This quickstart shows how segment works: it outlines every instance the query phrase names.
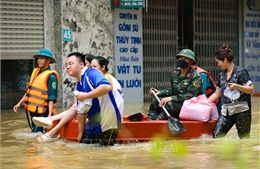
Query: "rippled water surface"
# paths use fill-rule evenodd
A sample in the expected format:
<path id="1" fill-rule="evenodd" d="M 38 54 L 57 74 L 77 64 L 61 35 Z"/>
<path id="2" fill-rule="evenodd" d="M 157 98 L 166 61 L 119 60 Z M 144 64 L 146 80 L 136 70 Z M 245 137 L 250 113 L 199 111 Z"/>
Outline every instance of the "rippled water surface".
<path id="1" fill-rule="evenodd" d="M 1 168 L 6 169 L 20 168 L 29 169 L 47 169 L 70 168 L 75 169 L 80 168 L 96 169 L 94 168 L 107 169 L 113 168 L 120 169 L 144 169 L 157 168 L 162 169 L 166 168 L 187 169 L 207 169 L 212 168 L 235 169 L 260 169 L 260 143 L 259 139 L 260 125 L 260 97 L 252 97 L 253 108 L 252 119 L 252 130 L 250 139 L 238 140 L 236 130 L 234 126 L 224 139 L 213 139 L 209 136 L 203 136 L 199 139 L 185 140 L 174 140 L 166 141 L 156 140 L 148 142 L 139 143 L 117 144 L 111 147 L 105 147 L 101 148 L 66 140 L 61 140 L 57 142 L 46 144 L 41 144 L 35 141 L 39 133 L 33 135 L 28 128 L 25 114 L 20 109 L 20 113 L 16 114 L 9 110 L 5 110 L 1 112 Z M 142 111 L 146 111 L 148 105 L 144 105 Z M 132 110 L 131 105 L 126 107 L 127 110 Z"/>

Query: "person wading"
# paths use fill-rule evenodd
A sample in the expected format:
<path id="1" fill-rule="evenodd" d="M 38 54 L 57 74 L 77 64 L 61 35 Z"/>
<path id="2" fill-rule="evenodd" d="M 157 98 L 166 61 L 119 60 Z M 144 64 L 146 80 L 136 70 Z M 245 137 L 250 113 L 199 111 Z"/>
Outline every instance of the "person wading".
<path id="1" fill-rule="evenodd" d="M 27 116 L 28 123 L 31 129 L 32 129 L 32 133 L 39 132 L 44 132 L 45 129 L 43 127 L 39 127 L 34 124 L 32 120 L 33 117 L 49 117 L 56 113 L 56 105 L 58 93 L 59 76 L 56 71 L 50 69 L 50 64 L 55 62 L 52 52 L 46 48 L 42 48 L 33 56 L 36 60 L 38 67 L 34 69 L 31 75 L 29 86 L 26 92 L 20 101 L 13 107 L 13 110 L 16 114 L 23 103 L 24 105 Z M 29 121 L 28 113 L 29 113 L 31 117 Z"/>

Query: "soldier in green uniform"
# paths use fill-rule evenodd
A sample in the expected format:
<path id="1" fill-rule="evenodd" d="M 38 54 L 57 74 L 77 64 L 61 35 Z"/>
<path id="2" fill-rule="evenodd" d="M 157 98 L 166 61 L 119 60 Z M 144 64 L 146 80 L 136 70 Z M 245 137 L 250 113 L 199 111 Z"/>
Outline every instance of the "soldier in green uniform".
<path id="1" fill-rule="evenodd" d="M 164 90 L 158 90 L 152 87 L 150 88 L 149 93 L 153 97 L 152 89 L 157 95 L 160 99 L 160 103 L 154 98 L 149 108 L 148 115 L 148 120 L 166 120 L 167 117 L 162 108 L 163 105 L 172 116 L 179 119 L 179 114 L 184 101 L 191 98 L 202 94 L 202 83 L 201 76 L 190 66 L 196 63 L 194 52 L 189 49 L 184 49 L 175 56 L 178 60 L 178 67 L 171 75 L 171 87 Z"/>

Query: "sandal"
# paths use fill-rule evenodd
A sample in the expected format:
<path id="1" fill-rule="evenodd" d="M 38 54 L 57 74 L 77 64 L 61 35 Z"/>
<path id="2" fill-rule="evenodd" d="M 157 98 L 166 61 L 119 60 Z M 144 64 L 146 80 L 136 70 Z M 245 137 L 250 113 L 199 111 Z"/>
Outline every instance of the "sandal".
<path id="1" fill-rule="evenodd" d="M 58 141 L 60 139 L 60 135 L 58 133 L 58 136 L 54 138 L 51 138 L 48 133 L 46 133 L 42 135 L 37 138 L 37 141 L 40 143 L 48 143 Z"/>
<path id="2" fill-rule="evenodd" d="M 48 129 L 52 128 L 53 124 L 51 120 L 49 118 L 43 117 L 33 117 L 32 120 L 36 126 L 43 127 Z"/>

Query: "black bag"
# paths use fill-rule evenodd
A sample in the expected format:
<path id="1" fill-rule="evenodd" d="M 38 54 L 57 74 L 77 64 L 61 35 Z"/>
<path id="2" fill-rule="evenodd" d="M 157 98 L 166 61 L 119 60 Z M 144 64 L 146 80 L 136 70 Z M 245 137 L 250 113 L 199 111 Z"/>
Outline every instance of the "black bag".
<path id="1" fill-rule="evenodd" d="M 140 113 L 136 113 L 127 117 L 130 121 L 142 121 L 143 117 L 142 113 L 138 112 Z"/>

